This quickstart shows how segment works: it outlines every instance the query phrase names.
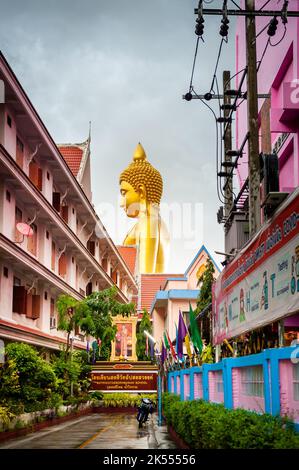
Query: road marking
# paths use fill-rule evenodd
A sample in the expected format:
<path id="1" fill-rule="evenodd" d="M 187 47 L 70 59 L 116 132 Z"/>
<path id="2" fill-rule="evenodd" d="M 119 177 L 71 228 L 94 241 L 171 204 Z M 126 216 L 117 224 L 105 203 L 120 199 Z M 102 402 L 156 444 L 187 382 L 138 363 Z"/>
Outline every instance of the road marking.
<path id="1" fill-rule="evenodd" d="M 82 449 L 85 447 L 94 440 L 101 434 L 105 432 L 112 427 L 118 422 L 122 419 L 118 417 L 119 418 L 115 418 L 112 423 L 96 433 L 90 438 L 81 444 L 78 448 L 78 449 Z"/>
<path id="2" fill-rule="evenodd" d="M 91 416 L 89 415 L 74 421 L 72 421 L 63 425 L 64 424 L 59 424 L 54 426 L 51 430 L 44 432 L 42 430 L 34 432 L 33 436 L 30 432 L 30 436 L 21 440 L 17 441 L 14 440 L 11 444 L 3 445 L 0 446 L 0 448 L 7 449 L 26 442 L 29 441 L 46 436 L 47 435 L 64 429 L 70 426 L 78 423 L 85 420 Z"/>

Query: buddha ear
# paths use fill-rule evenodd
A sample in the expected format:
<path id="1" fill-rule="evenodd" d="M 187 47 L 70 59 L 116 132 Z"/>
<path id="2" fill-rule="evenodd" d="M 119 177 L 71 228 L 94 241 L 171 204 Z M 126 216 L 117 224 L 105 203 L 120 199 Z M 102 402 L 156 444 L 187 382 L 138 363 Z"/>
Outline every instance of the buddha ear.
<path id="1" fill-rule="evenodd" d="M 146 196 L 147 196 L 146 192 L 146 188 L 144 184 L 139 184 L 138 187 L 138 192 L 141 200 L 146 200 Z"/>

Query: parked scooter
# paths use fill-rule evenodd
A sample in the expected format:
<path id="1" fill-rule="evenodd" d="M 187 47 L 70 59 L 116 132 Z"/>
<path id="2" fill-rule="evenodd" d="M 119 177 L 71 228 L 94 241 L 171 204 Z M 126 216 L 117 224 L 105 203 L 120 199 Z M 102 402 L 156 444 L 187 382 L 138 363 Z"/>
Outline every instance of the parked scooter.
<path id="1" fill-rule="evenodd" d="M 150 399 L 146 398 L 142 398 L 140 405 L 138 407 L 138 411 L 136 419 L 138 420 L 139 424 L 139 428 L 142 428 L 143 423 L 145 423 L 148 419 L 149 414 L 152 414 L 154 410 L 153 402 Z"/>

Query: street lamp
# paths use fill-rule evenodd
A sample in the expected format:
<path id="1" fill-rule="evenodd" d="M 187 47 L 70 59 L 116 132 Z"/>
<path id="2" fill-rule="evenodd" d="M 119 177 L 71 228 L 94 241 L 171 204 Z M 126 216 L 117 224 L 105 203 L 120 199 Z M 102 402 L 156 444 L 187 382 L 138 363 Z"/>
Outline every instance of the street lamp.
<path id="1" fill-rule="evenodd" d="M 159 362 L 158 385 L 158 426 L 162 426 L 162 365 L 160 361 Z M 154 345 L 157 343 L 156 339 L 146 330 L 145 329 L 144 333 Z M 160 353 L 156 353 L 155 352 L 156 356 L 160 356 L 162 354 Z"/>

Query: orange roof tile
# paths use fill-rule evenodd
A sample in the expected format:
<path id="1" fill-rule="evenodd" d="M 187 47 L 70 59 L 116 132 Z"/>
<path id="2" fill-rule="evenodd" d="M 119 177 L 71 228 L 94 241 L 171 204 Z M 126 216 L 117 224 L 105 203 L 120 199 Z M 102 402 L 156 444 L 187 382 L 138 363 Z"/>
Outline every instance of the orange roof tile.
<path id="1" fill-rule="evenodd" d="M 137 251 L 135 246 L 117 246 L 117 249 L 127 265 L 133 276 L 135 276 L 135 267 Z"/>
<path id="2" fill-rule="evenodd" d="M 183 274 L 166 274 L 163 273 L 159 274 L 141 274 L 141 309 L 147 309 L 150 313 L 150 308 L 153 300 L 158 290 L 162 290 L 165 284 L 166 279 L 169 278 L 183 277 Z"/>
<path id="3" fill-rule="evenodd" d="M 59 150 L 70 169 L 76 178 L 77 174 L 78 175 L 83 154 L 83 149 L 78 146 L 72 145 L 67 146 L 59 145 L 58 146 Z"/>

